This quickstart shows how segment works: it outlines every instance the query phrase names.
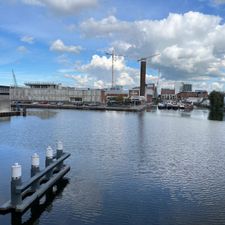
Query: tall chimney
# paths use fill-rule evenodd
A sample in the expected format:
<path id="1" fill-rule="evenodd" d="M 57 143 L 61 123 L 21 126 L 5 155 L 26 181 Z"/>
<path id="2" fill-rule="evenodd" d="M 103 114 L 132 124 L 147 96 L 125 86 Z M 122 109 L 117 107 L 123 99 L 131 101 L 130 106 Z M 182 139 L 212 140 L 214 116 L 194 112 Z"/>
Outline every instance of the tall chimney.
<path id="1" fill-rule="evenodd" d="M 140 76 L 140 96 L 145 96 L 145 92 L 146 80 L 146 60 L 141 60 Z"/>

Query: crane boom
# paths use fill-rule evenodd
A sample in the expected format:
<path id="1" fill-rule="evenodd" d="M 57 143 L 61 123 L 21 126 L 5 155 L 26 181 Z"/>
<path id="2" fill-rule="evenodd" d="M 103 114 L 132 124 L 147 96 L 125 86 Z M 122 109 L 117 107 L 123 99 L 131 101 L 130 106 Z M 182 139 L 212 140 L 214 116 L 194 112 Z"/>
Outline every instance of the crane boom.
<path id="1" fill-rule="evenodd" d="M 14 86 L 17 87 L 18 86 L 15 74 L 13 70 L 12 69 L 12 73 L 14 82 Z"/>

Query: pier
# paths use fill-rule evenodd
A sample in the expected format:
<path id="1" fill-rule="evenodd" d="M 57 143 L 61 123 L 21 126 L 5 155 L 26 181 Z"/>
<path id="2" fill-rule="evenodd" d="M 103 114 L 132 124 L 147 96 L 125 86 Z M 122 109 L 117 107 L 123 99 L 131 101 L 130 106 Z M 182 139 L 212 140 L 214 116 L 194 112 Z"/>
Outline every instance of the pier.
<path id="1" fill-rule="evenodd" d="M 39 206 L 40 200 L 44 195 L 51 196 L 53 192 L 53 187 L 60 185 L 60 182 L 65 175 L 70 171 L 70 166 L 64 165 L 64 161 L 70 156 L 70 153 L 63 152 L 63 144 L 59 141 L 57 144 L 56 154 L 53 153 L 53 149 L 49 146 L 46 151 L 45 167 L 41 172 L 39 167 L 40 163 L 40 159 L 38 154 L 34 153 L 32 157 L 31 164 L 31 178 L 26 182 L 22 183 L 22 167 L 17 162 L 12 166 L 11 187 L 11 199 L 0 207 L 0 214 L 5 214 L 9 212 L 19 213 L 22 214 L 27 211 L 32 205 Z"/>
<path id="2" fill-rule="evenodd" d="M 21 114 L 21 112 L 19 111 L 12 111 L 10 112 L 0 112 L 0 117 L 7 117 L 16 116 L 20 116 Z"/>

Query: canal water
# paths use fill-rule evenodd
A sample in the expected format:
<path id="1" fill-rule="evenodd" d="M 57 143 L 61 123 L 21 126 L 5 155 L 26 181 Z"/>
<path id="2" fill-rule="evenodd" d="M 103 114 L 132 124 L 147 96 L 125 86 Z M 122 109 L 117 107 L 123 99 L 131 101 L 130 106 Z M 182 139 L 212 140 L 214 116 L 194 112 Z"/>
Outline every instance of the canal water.
<path id="1" fill-rule="evenodd" d="M 30 218 L 29 210 L 23 217 L 22 224 L 57 225 L 125 225 L 129 224 L 140 225 L 210 225 L 225 224 L 225 123 L 207 120 L 208 112 L 200 110 L 187 113 L 164 111 L 158 111 L 138 113 L 85 111 L 59 110 L 32 110 L 27 117 L 14 117 L 10 119 L 0 120 L 0 205 L 10 198 L 10 167 L 15 162 L 22 164 L 24 182 L 29 178 L 31 156 L 35 151 L 40 155 L 42 169 L 44 165 L 45 150 L 49 144 L 55 148 L 57 140 L 63 140 L 65 150 L 73 155 L 65 162 L 72 167 L 68 175 L 69 182 L 62 191 L 38 218 Z M 6 215 L 0 215 L 0 224 L 11 225 L 11 214 Z"/>

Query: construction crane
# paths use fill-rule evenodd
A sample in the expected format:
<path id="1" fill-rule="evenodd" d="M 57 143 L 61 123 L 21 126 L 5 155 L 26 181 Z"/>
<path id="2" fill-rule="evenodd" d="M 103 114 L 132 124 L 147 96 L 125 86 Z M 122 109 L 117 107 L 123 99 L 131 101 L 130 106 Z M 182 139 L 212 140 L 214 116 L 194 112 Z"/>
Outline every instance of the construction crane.
<path id="1" fill-rule="evenodd" d="M 13 68 L 12 70 L 13 79 L 14 83 L 14 87 L 17 87 L 18 86 L 15 74 Z"/>
<path id="2" fill-rule="evenodd" d="M 114 80 L 114 64 L 116 57 L 120 56 L 124 56 L 122 55 L 117 55 L 116 56 L 115 51 L 113 48 L 112 52 L 108 53 L 110 52 L 106 52 L 105 54 L 112 57 L 112 88 L 113 88 L 115 83 Z"/>
<path id="3" fill-rule="evenodd" d="M 159 80 L 161 76 L 161 72 L 159 67 L 158 72 L 157 84 L 157 88 L 159 84 Z"/>
<path id="4" fill-rule="evenodd" d="M 146 79 L 146 69 L 147 59 L 148 59 L 161 55 L 158 53 L 156 54 L 154 54 L 147 57 L 144 57 L 137 60 L 140 62 L 141 62 L 140 69 L 140 96 L 145 96 Z"/>

